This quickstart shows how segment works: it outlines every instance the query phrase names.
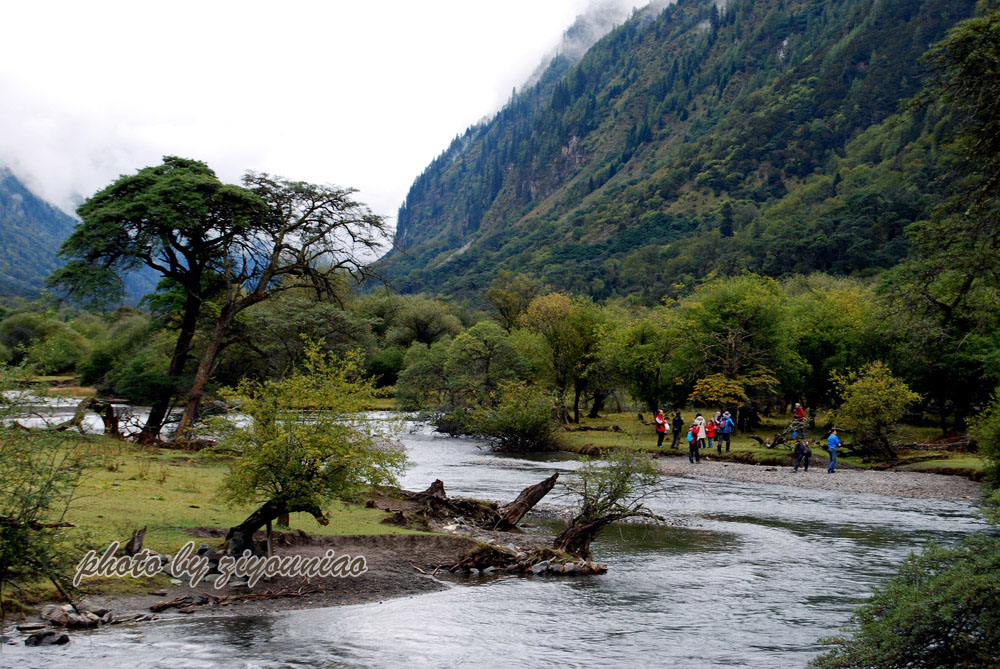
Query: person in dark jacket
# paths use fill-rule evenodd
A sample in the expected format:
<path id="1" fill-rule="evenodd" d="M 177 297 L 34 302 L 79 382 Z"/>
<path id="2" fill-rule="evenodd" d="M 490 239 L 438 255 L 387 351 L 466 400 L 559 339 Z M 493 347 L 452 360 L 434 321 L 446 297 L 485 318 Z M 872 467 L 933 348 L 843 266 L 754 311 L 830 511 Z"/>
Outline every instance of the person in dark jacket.
<path id="1" fill-rule="evenodd" d="M 796 441 L 794 453 L 794 463 L 793 472 L 797 472 L 800 464 L 804 464 L 804 471 L 808 472 L 810 458 L 812 453 L 806 442 L 800 441 Z"/>
<path id="2" fill-rule="evenodd" d="M 672 418 L 672 427 L 673 439 L 671 447 L 673 449 L 677 449 L 683 430 L 683 420 L 680 412 L 678 409 Z"/>

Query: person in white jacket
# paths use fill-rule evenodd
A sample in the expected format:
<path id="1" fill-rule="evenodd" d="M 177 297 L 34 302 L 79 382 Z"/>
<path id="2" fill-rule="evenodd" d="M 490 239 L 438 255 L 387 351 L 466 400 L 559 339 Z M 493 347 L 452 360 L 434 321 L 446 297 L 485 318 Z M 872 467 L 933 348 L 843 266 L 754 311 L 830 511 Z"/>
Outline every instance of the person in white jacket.
<path id="1" fill-rule="evenodd" d="M 694 424 L 698 426 L 698 438 L 701 448 L 705 448 L 707 437 L 705 426 L 706 422 L 704 417 L 699 412 L 694 420 Z"/>

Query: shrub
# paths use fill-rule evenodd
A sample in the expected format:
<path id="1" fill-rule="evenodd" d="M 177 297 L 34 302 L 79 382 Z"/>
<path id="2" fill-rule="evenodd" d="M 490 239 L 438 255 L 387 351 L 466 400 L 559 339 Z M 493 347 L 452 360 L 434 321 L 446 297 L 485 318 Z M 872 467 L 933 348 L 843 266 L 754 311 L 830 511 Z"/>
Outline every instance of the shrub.
<path id="1" fill-rule="evenodd" d="M 853 619 L 857 626 L 852 639 L 839 638 L 823 640 L 839 647 L 815 659 L 810 667 L 827 669 L 872 667 L 882 669 L 909 667 L 996 667 L 1000 661 L 1000 557 L 1000 538 L 978 535 L 968 539 L 954 549 L 931 545 L 919 556 L 910 556 L 901 568 L 900 573 L 889 581 L 855 613 Z"/>
<path id="2" fill-rule="evenodd" d="M 502 382 L 498 390 L 499 400 L 496 405 L 478 408 L 472 414 L 472 431 L 489 441 L 495 450 L 510 451 L 532 451 L 553 450 L 558 448 L 557 431 L 558 427 L 554 418 L 555 401 L 553 396 L 544 389 L 518 381 Z"/>
<path id="3" fill-rule="evenodd" d="M 27 359 L 36 369 L 40 374 L 56 374 L 74 371 L 78 363 L 82 361 L 88 353 L 90 345 L 83 335 L 68 327 L 62 325 L 58 330 L 46 338 L 35 340 L 28 350 Z"/>
<path id="4" fill-rule="evenodd" d="M 1000 390 L 998 390 L 989 406 L 972 421 L 971 433 L 976 441 L 980 453 L 986 458 L 985 477 L 984 482 L 988 491 L 993 493 L 987 500 L 987 513 L 995 520 L 1000 521 Z"/>
<path id="5" fill-rule="evenodd" d="M 831 377 L 843 400 L 837 415 L 839 426 L 853 432 L 852 448 L 863 454 L 884 457 L 896 457 L 892 444 L 899 423 L 906 410 L 920 399 L 920 395 L 912 391 L 904 381 L 892 375 L 887 365 L 877 360 L 845 376 L 834 373 Z"/>

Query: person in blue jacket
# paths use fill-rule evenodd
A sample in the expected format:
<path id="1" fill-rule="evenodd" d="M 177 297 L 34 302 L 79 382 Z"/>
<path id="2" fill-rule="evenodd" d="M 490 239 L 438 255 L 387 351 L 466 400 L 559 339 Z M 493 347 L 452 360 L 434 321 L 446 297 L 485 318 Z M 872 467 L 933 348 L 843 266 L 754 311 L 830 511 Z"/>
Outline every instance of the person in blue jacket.
<path id="1" fill-rule="evenodd" d="M 834 473 L 837 455 L 837 449 L 841 443 L 838 437 L 836 428 L 833 428 L 828 439 L 827 448 L 830 454 L 830 463 L 828 469 L 828 473 Z"/>
<path id="2" fill-rule="evenodd" d="M 716 431 L 717 437 L 717 448 L 719 453 L 722 454 L 722 444 L 725 440 L 725 452 L 729 452 L 730 446 L 731 436 L 735 428 L 730 412 L 726 411 L 721 417 L 719 426 Z"/>

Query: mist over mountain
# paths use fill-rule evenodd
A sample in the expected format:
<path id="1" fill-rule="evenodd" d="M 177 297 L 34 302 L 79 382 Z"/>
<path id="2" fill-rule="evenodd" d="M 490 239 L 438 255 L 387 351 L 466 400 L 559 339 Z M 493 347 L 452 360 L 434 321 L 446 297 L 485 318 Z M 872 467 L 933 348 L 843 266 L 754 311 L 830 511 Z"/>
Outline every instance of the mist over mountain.
<path id="1" fill-rule="evenodd" d="M 9 169 L 0 166 L 0 294 L 10 294 L 28 297 L 37 296 L 43 286 L 45 277 L 61 264 L 56 255 L 60 245 L 69 235 L 76 223 L 75 219 L 37 197 L 22 184 Z"/>
<path id="2" fill-rule="evenodd" d="M 493 119 L 468 129 L 416 178 L 399 213 L 394 246 L 380 267 L 399 289 L 471 296 L 488 284 L 499 268 L 529 272 L 555 287 L 601 298 L 635 294 L 652 301 L 683 290 L 709 274 L 749 271 L 775 276 L 819 270 L 836 274 L 866 274 L 891 266 L 907 255 L 904 227 L 923 218 L 935 198 L 936 138 L 949 121 L 924 114 L 899 119 L 899 104 L 918 90 L 923 69 L 919 56 L 951 26 L 972 14 L 974 0 L 735 0 L 721 5 L 709 0 L 686 0 L 638 11 L 588 49 L 577 62 L 557 55 L 532 85 L 519 92 Z"/>
<path id="3" fill-rule="evenodd" d="M 39 297 L 44 289 L 46 276 L 63 264 L 56 253 L 79 221 L 34 194 L 6 167 L 0 166 L 0 296 L 15 296 L 33 299 Z M 134 304 L 144 295 L 152 291 L 158 279 L 148 271 L 142 271 L 125 278 L 127 301 Z"/>

